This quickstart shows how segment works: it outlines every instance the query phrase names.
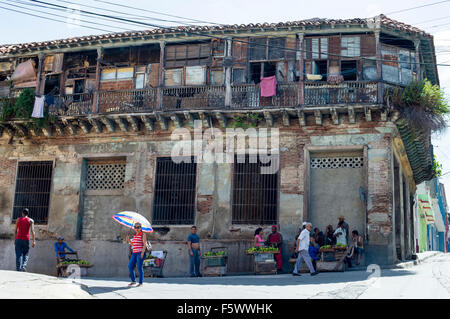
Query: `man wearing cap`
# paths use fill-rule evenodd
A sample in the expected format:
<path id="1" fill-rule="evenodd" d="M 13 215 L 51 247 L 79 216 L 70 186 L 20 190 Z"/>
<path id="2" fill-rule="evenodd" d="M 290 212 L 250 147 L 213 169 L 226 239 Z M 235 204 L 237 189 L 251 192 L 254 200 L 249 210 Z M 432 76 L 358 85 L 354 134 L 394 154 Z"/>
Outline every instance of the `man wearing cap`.
<path id="1" fill-rule="evenodd" d="M 301 233 L 297 240 L 297 245 L 296 252 L 298 252 L 298 256 L 296 264 L 293 273 L 294 276 L 300 276 L 299 271 L 304 259 L 308 267 L 312 276 L 319 274 L 314 268 L 312 264 L 310 254 L 309 256 L 310 236 L 310 232 L 312 228 L 312 223 L 306 223 L 305 228 Z"/>
<path id="2" fill-rule="evenodd" d="M 57 238 L 57 242 L 54 243 L 54 249 L 56 253 L 56 256 L 58 260 L 58 262 L 61 260 L 65 259 L 65 249 L 73 253 L 74 251 L 64 242 L 64 238 L 60 236 L 58 237 Z"/>
<path id="3" fill-rule="evenodd" d="M 35 245 L 35 238 L 34 223 L 33 219 L 28 217 L 29 213 L 28 207 L 22 210 L 22 217 L 18 218 L 16 222 L 14 238 L 15 238 L 16 267 L 16 271 L 26 271 L 27 263 L 28 262 L 29 244 L 30 236 L 29 238 L 30 229 L 32 236 L 32 247 L 36 246 Z"/>
<path id="4" fill-rule="evenodd" d="M 282 268 L 282 257 L 281 252 L 282 240 L 283 242 L 282 236 L 277 230 L 277 226 L 273 224 L 272 229 L 272 233 L 268 236 L 267 243 L 271 246 L 278 248 L 279 252 L 279 253 L 274 254 L 274 257 L 277 263 L 277 268 L 278 272 L 281 272 Z"/>
<path id="5" fill-rule="evenodd" d="M 344 228 L 346 234 L 345 235 L 346 240 L 347 244 L 349 241 L 349 227 L 348 223 L 345 222 L 345 218 L 342 214 L 341 217 L 340 215 L 338 219 L 339 221 L 338 226 L 339 228 L 339 223 L 343 221 L 342 228 Z"/>

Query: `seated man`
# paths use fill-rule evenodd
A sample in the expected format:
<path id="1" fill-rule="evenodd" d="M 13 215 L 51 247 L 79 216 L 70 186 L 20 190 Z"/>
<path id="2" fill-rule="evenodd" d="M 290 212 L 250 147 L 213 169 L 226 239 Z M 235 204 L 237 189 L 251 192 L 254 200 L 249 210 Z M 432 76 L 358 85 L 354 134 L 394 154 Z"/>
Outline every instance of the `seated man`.
<path id="1" fill-rule="evenodd" d="M 355 247 L 353 243 L 347 248 L 346 255 L 344 259 L 344 263 L 347 263 L 349 268 L 353 267 L 352 266 L 352 260 L 354 253 L 354 249 Z"/>
<path id="2" fill-rule="evenodd" d="M 54 247 L 55 250 L 58 263 L 63 260 L 65 259 L 65 249 L 73 253 L 74 251 L 64 242 L 64 238 L 62 237 L 58 237 L 57 240 L 57 242 L 55 242 Z"/>
<path id="3" fill-rule="evenodd" d="M 316 243 L 314 235 L 311 235 L 310 240 L 310 244 L 309 249 L 308 251 L 311 258 L 314 269 L 317 273 L 317 270 L 316 261 L 320 260 L 320 258 L 319 245 Z"/>

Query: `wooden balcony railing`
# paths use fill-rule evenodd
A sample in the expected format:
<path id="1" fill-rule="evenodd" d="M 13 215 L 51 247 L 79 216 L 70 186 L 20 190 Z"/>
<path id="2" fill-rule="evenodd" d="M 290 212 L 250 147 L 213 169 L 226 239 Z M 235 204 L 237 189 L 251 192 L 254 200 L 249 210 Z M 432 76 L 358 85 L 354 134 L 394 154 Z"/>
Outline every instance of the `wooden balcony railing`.
<path id="1" fill-rule="evenodd" d="M 65 115 L 67 116 L 92 114 L 92 109 L 94 93 L 81 93 L 79 94 L 72 94 L 61 96 L 54 96 L 54 104 L 49 106 L 49 113 L 56 115 Z"/>
<path id="2" fill-rule="evenodd" d="M 259 85 L 249 84 L 240 84 L 232 86 L 232 97 L 231 106 L 233 109 L 248 108 L 259 108 L 264 107 L 268 108 L 273 107 L 293 107 L 298 105 L 298 91 L 299 87 L 298 83 L 277 84 L 277 95 L 272 97 L 260 97 L 260 89 Z"/>
<path id="3" fill-rule="evenodd" d="M 371 81 L 354 81 L 337 84 L 329 84 L 325 82 L 316 82 L 306 81 L 302 86 L 300 82 L 278 83 L 276 96 L 270 97 L 260 97 L 260 85 L 248 84 L 240 84 L 232 85 L 228 94 L 225 86 L 193 86 L 153 88 L 95 92 L 55 96 L 53 104 L 49 106 L 49 112 L 54 115 L 65 116 L 87 115 L 97 112 L 101 114 L 110 113 L 125 113 L 163 111 L 214 109 L 218 110 L 227 109 L 253 109 L 286 107 L 290 108 L 300 106 L 299 92 L 303 86 L 304 107 L 323 106 L 341 104 L 376 104 L 384 100 L 384 95 L 388 89 L 401 88 L 401 86 L 390 83 Z M 227 93 L 230 97 L 230 105 L 225 104 Z M 377 88 L 381 83 L 380 92 Z M 14 99 L 10 95 L 7 99 Z"/>
<path id="4" fill-rule="evenodd" d="M 351 82 L 345 82 L 338 84 L 329 84 L 326 82 L 305 82 L 304 91 L 305 96 L 304 99 L 306 106 L 317 106 L 329 104 L 340 104 L 363 103 L 377 103 L 377 82 L 357 81 L 353 81 Z"/>
<path id="5" fill-rule="evenodd" d="M 158 95 L 157 88 L 148 88 L 144 89 L 123 90 L 111 91 L 101 91 L 98 93 L 99 113 L 127 113 L 149 111 L 153 111 L 157 107 Z"/>
<path id="6" fill-rule="evenodd" d="M 200 86 L 168 87 L 162 88 L 162 106 L 163 110 L 195 109 L 223 109 L 225 106 L 225 86 L 209 86 Z"/>

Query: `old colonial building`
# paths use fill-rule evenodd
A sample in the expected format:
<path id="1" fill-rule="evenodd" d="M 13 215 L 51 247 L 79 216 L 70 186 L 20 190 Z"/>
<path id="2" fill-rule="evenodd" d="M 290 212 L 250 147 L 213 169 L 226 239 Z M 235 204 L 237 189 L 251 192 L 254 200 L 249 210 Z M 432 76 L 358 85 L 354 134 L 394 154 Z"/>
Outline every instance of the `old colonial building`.
<path id="1" fill-rule="evenodd" d="M 252 260 L 242 252 L 251 245 L 255 228 L 277 224 L 284 238 L 283 257 L 287 260 L 295 236 L 302 221 L 309 221 L 322 230 L 330 223 L 335 228 L 340 215 L 365 238 L 365 263 L 391 264 L 411 256 L 415 249 L 413 200 L 417 184 L 432 177 L 432 149 L 429 132 L 413 135 L 409 126 L 396 122 L 398 116 L 385 98 L 387 89 L 402 88 L 413 79 L 428 79 L 433 83 L 439 83 L 432 36 L 414 27 L 380 16 L 375 18 L 340 20 L 317 19 L 283 23 L 204 27 L 186 27 L 108 34 L 0 47 L 0 93 L 3 111 L 18 100 L 26 88 L 31 88 L 38 99 L 45 100 L 44 117 L 41 122 L 15 114 L 3 117 L 0 127 L 0 267 L 14 269 L 13 234 L 15 221 L 24 207 L 28 207 L 37 225 L 37 246 L 31 251 L 30 270 L 54 274 L 55 259 L 51 244 L 56 235 L 63 235 L 80 256 L 96 264 L 89 273 L 100 275 L 127 275 L 127 245 L 122 243 L 127 230 L 110 219 L 114 213 L 125 210 L 137 211 L 150 219 L 155 231 L 150 235 L 156 249 L 168 250 L 165 275 L 183 275 L 188 273 L 188 256 L 185 241 L 193 224 L 198 226 L 203 250 L 224 245 L 229 251 L 229 272 L 243 273 L 252 271 Z M 195 121 L 201 121 L 203 134 L 213 127 L 223 131 L 227 128 L 279 129 L 279 169 L 272 174 L 261 174 L 262 163 L 207 163 L 195 160 L 197 153 L 187 154 L 195 159 L 190 163 L 175 164 L 170 157 L 176 141 L 171 138 L 175 129 L 184 128 L 193 133 Z M 276 78 L 276 94 L 261 94 L 262 80 Z"/>

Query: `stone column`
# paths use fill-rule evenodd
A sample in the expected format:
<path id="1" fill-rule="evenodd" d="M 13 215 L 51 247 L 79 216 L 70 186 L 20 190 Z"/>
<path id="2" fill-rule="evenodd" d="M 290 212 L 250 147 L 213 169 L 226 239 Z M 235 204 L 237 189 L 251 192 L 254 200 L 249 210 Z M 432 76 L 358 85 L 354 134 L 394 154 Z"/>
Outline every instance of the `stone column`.
<path id="1" fill-rule="evenodd" d="M 404 178 L 403 172 L 401 167 L 400 166 L 398 171 L 399 187 L 399 198 L 400 206 L 399 204 L 400 210 L 400 241 L 401 259 L 405 261 L 405 243 L 404 238 L 405 238 L 404 234 L 405 224 L 404 213 L 405 209 L 404 204 L 404 192 L 403 188 L 404 184 L 403 182 Z"/>
<path id="2" fill-rule="evenodd" d="M 380 30 L 377 30 L 373 33 L 375 34 L 376 50 L 376 56 L 377 76 L 377 82 L 378 80 L 377 89 L 377 100 L 379 104 L 383 103 L 383 95 L 382 74 L 382 56 L 381 51 L 380 34 Z"/>
<path id="3" fill-rule="evenodd" d="M 40 95 L 41 93 L 40 86 L 41 88 L 42 77 L 43 61 L 44 63 L 45 54 L 43 53 L 39 53 L 38 56 L 38 61 L 37 76 L 35 92 L 36 95 Z"/>
<path id="4" fill-rule="evenodd" d="M 231 79 L 232 71 L 232 66 L 227 61 L 225 68 L 225 84 L 226 88 L 225 99 L 225 107 L 229 108 L 231 107 L 232 97 Z M 230 60 L 232 57 L 232 39 L 227 39 L 226 42 L 225 60 Z"/>
<path id="5" fill-rule="evenodd" d="M 97 48 L 97 52 L 96 71 L 96 76 L 95 89 L 94 93 L 93 98 L 92 112 L 96 114 L 99 113 L 99 94 L 100 88 L 101 68 L 101 61 L 103 53 L 103 48 Z"/>
<path id="6" fill-rule="evenodd" d="M 298 56 L 299 66 L 299 77 L 298 98 L 298 104 L 300 105 L 304 105 L 304 53 L 304 33 L 299 33 L 297 34 L 298 38 L 298 44 L 299 52 L 297 56 Z"/>
<path id="7" fill-rule="evenodd" d="M 165 51 L 165 47 L 166 43 L 162 40 L 160 43 L 160 60 L 159 79 L 157 93 L 157 105 L 159 106 L 159 110 L 163 110 L 163 97 L 164 77 L 164 71 Z"/>
<path id="8" fill-rule="evenodd" d="M 421 80 L 421 73 L 420 56 L 420 41 L 421 40 L 417 39 L 414 41 L 415 49 L 415 57 L 416 69 L 417 73 L 416 74 L 416 78 L 417 80 Z"/>

